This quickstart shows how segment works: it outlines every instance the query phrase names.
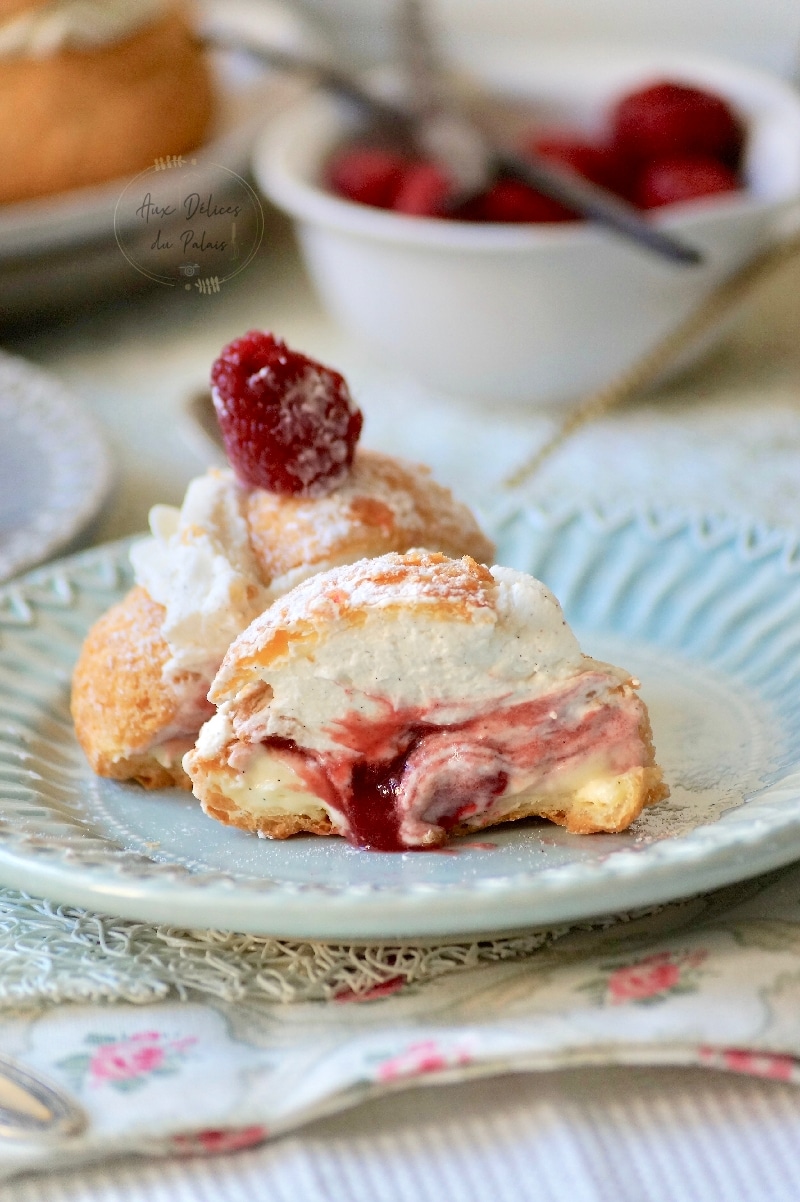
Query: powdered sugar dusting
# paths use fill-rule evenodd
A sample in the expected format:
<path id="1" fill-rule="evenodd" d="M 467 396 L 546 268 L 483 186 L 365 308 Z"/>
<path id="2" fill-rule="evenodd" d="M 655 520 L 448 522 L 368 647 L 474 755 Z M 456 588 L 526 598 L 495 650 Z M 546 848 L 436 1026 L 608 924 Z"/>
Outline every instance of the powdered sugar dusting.
<path id="1" fill-rule="evenodd" d="M 256 619 L 231 647 L 216 682 L 225 676 L 226 666 L 234 664 L 239 657 L 251 655 L 270 644 L 273 633 L 304 629 L 310 622 L 328 626 L 360 611 L 427 606 L 457 610 L 469 619 L 482 610 L 486 620 L 494 621 L 493 595 L 495 582 L 487 569 L 467 558 L 455 562 L 440 554 L 413 550 L 405 554 L 390 553 L 376 559 L 367 559 L 316 574 L 299 584 Z"/>
<path id="2" fill-rule="evenodd" d="M 287 347 L 283 341 L 264 331 L 251 331 L 224 348 L 212 367 L 212 395 L 228 457 L 241 482 L 285 495 L 321 496 L 339 484 L 349 469 L 363 420 L 342 375 Z"/>
<path id="3" fill-rule="evenodd" d="M 315 439 L 296 451 L 292 468 L 304 487 L 304 495 L 311 497 L 323 495 L 339 484 L 347 474 L 350 455 L 349 434 L 351 417 L 357 411 L 346 385 L 340 390 L 347 408 L 332 406 L 330 377 L 310 362 L 297 380 L 286 388 L 278 425 L 287 443 L 291 441 L 293 429 L 300 423 L 315 431 Z M 269 374 L 272 370 L 266 367 L 263 371 Z"/>
<path id="4" fill-rule="evenodd" d="M 469 554 L 481 562 L 492 562 L 494 547 L 482 533 L 469 509 L 454 499 L 450 491 L 434 482 L 427 468 L 377 453 L 358 449 L 351 470 L 333 492 L 312 501 L 303 497 L 280 497 L 265 490 L 254 490 L 249 499 L 249 520 L 253 545 L 273 596 L 279 596 L 313 572 L 324 570 L 363 557 L 374 557 L 392 551 L 402 552 L 415 545 L 455 556 Z"/>

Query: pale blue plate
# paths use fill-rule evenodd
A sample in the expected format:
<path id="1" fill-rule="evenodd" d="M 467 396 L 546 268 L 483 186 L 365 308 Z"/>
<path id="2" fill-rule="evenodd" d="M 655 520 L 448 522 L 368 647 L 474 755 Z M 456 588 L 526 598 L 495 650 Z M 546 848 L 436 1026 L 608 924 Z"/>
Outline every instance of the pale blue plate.
<path id="1" fill-rule="evenodd" d="M 517 511 L 500 523 L 500 560 L 540 575 L 556 591 L 588 652 L 618 662 L 640 677 L 651 713 L 658 756 L 671 788 L 670 800 L 646 813 L 624 836 L 573 836 L 548 824 L 517 824 L 454 843 L 449 855 L 360 853 L 339 839 L 299 838 L 281 844 L 261 841 L 208 819 L 192 798 L 178 791 L 151 793 L 94 777 L 75 741 L 67 709 L 71 668 L 87 628 L 130 583 L 125 545 L 101 548 L 37 571 L 0 591 L 0 882 L 52 899 L 153 922 L 338 941 L 471 936 L 563 923 L 712 889 L 800 858 L 800 566 L 795 541 L 784 534 L 673 516 L 640 514 L 613 519 L 585 511 L 562 518 Z"/>

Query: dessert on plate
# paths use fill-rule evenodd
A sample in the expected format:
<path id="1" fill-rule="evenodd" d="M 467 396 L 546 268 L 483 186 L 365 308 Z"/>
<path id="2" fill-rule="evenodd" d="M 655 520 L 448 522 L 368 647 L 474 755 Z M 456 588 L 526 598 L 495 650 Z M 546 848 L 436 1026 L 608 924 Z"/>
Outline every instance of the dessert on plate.
<path id="1" fill-rule="evenodd" d="M 0 131 L 0 203 L 22 201 L 133 174 L 163 156 L 181 154 L 199 146 L 208 131 L 214 110 L 214 90 L 206 59 L 193 34 L 190 11 L 180 0 L 0 0 Z"/>
<path id="2" fill-rule="evenodd" d="M 208 696 L 218 707 L 183 762 L 205 811 L 219 821 L 278 840 L 300 832 L 343 835 L 354 845 L 379 850 L 423 849 L 438 846 L 449 836 L 538 815 L 577 833 L 624 830 L 646 806 L 667 795 L 654 754 L 647 711 L 628 672 L 584 656 L 553 595 L 537 579 L 507 567 L 486 568 L 473 560 L 412 549 L 335 568 L 303 581 L 258 617 L 230 646 Z"/>
<path id="3" fill-rule="evenodd" d="M 490 562 L 494 549 L 467 508 L 433 480 L 427 468 L 356 447 L 362 419 L 340 374 L 290 349 L 270 335 L 252 331 L 225 348 L 212 369 L 215 402 L 233 469 L 209 472 L 190 483 L 181 508 L 156 505 L 149 516 L 153 536 L 131 548 L 136 587 L 93 626 L 84 644 L 73 678 L 72 710 L 77 736 L 94 770 L 102 776 L 136 780 L 146 787 L 191 786 L 180 762 L 214 708 L 206 699 L 209 687 L 231 642 L 276 599 L 312 574 L 357 560 L 418 546 Z"/>

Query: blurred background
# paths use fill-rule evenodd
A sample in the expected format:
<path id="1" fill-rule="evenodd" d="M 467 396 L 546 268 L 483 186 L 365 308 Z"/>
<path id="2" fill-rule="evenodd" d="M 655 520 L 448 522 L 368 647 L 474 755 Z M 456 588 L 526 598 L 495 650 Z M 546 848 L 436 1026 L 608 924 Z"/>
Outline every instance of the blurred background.
<path id="1" fill-rule="evenodd" d="M 794 0 L 433 0 L 431 7 L 441 28 L 468 46 L 479 47 L 487 38 L 518 43 L 521 38 L 564 40 L 580 39 L 708 53 L 730 57 L 797 79 L 800 68 L 800 5 Z M 320 24 L 342 54 L 363 63 L 389 54 L 388 20 L 392 10 L 391 0 L 292 0 L 292 7 Z"/>
<path id="2" fill-rule="evenodd" d="M 496 405 L 490 431 L 484 411 L 453 407 L 432 389 L 426 390 L 338 322 L 298 249 L 295 223 L 261 194 L 261 211 L 251 204 L 236 221 L 237 269 L 216 295 L 202 291 L 198 257 L 187 254 L 171 262 L 168 286 L 140 268 L 152 263 L 153 231 L 137 228 L 136 205 L 119 203 L 132 175 L 124 173 L 93 183 L 0 203 L 0 346 L 60 379 L 98 419 L 99 433 L 122 464 L 113 503 L 104 508 L 94 536 L 108 538 L 142 528 L 154 500 L 174 501 L 215 451 L 201 412 L 193 416 L 186 402 L 207 384 L 208 367 L 223 343 L 253 325 L 274 329 L 296 345 L 346 371 L 367 413 L 369 443 L 428 460 L 444 480 L 477 496 L 490 492 L 548 426 L 534 404 L 499 419 Z M 580 43 L 601 61 L 605 48 L 640 48 L 661 55 L 705 54 L 763 72 L 796 88 L 800 79 L 800 4 L 795 0 L 430 0 L 430 17 L 445 55 L 474 65 L 509 54 L 546 58 L 551 46 Z M 241 32 L 292 51 L 325 55 L 346 67 L 364 68 L 394 57 L 394 0 L 205 0 L 194 7 L 189 32 L 210 27 Z M 265 130 L 293 105 L 306 85 L 231 50 L 212 52 L 215 101 L 207 129 L 191 154 L 192 189 L 224 199 L 230 186 L 241 202 L 240 177 L 258 193 L 254 154 Z M 23 458 L 36 481 L 53 468 L 62 436 L 44 446 L 39 436 L 44 420 L 39 409 L 14 445 L 6 425 L 8 467 L 0 480 L 0 519 L 24 547 L 30 543 L 31 522 L 18 517 Z M 9 52 L 8 30 L 20 16 L 78 11 L 77 0 L 21 0 L 10 9 L 0 3 L 0 145 L 6 165 L 16 157 L 1 137 L 38 103 L 42 90 L 15 91 L 3 83 L 23 67 Z M 797 345 L 789 282 L 739 345 L 739 359 L 729 357 L 726 380 L 746 378 L 755 352 L 765 358 Z M 126 20 L 138 10 L 161 12 L 160 0 L 82 0 L 89 12 Z M 668 303 L 679 280 L 672 267 L 640 257 L 642 272 Z M 50 386 L 41 380 L 7 384 L 8 413 L 19 414 Z M 50 153 L 41 138 L 26 153 L 45 163 Z M 718 360 L 716 374 L 701 378 L 702 389 L 723 388 Z M 92 505 L 99 510 L 105 478 L 98 467 Z M 581 344 L 586 358 L 605 340 L 596 333 Z M 612 239 L 608 244 L 626 262 L 637 252 Z M 52 104 L 54 114 L 69 110 L 63 85 Z M 100 116 L 112 94 L 101 86 L 94 99 Z M 45 71 L 47 56 L 37 51 L 30 61 L 36 71 Z M 156 97 L 157 114 L 182 105 Z M 579 246 L 570 262 L 583 271 L 587 263 Z M 141 156 L 144 163 L 172 151 L 166 147 Z M 739 244 L 728 239 L 737 256 L 756 244 Z M 36 454 L 18 449 L 39 438 Z M 160 122 L 141 120 L 138 129 L 154 129 Z M 732 260 L 723 257 L 711 284 Z M 64 532 L 45 549 L 66 544 Z M 557 345 L 551 360 L 567 361 Z M 665 310 L 667 326 L 679 311 Z M 577 248 L 583 227 L 573 226 Z M 182 97 L 196 94 L 183 83 Z M 11 566 L 31 562 L 23 554 Z M 85 465 L 74 478 L 87 479 Z"/>
<path id="3" fill-rule="evenodd" d="M 794 0 L 498 0 L 431 0 L 428 11 L 444 52 L 456 60 L 476 64 L 510 47 L 516 52 L 527 45 L 540 55 L 550 43 L 569 43 L 709 54 L 755 66 L 797 83 L 800 78 L 800 5 Z M 121 191 L 117 178 L 114 182 L 8 201 L 0 188 L 0 332 L 35 314 L 39 318 L 124 290 L 132 292 L 148 287 L 146 276 L 131 270 L 112 238 L 113 213 Z M 393 0 L 203 0 L 193 8 L 195 27 L 239 31 L 287 50 L 327 55 L 345 67 L 362 68 L 391 59 L 395 51 Z M 203 180 L 220 192 L 225 182 L 211 164 L 247 175 L 254 139 L 270 118 L 296 95 L 296 82 L 259 67 L 242 55 L 216 53 L 214 68 L 219 84 L 217 102 L 200 151 L 206 166 Z M 7 32 L 21 21 L 53 10 L 55 23 L 71 20 L 76 0 L 21 0 L 4 19 L 0 8 L 0 77 L 20 68 Z M 7 163 L 32 151 L 2 133 L 21 124 L 21 115 L 39 104 L 35 81 L 29 91 L 0 87 L 0 145 Z M 135 12 L 146 0 L 133 0 L 126 6 L 111 0 L 94 0 L 87 11 Z M 37 127 L 27 141 L 37 142 L 40 159 L 53 151 Z M 185 89 L 186 104 L 196 89 L 190 82 Z M 177 106 L 168 96 L 161 113 Z M 140 126 L 158 123 L 145 115 Z M 152 0 L 156 10 L 169 7 Z M 59 99 L 47 101 L 59 109 Z M 71 91 L 66 80 L 61 92 Z"/>

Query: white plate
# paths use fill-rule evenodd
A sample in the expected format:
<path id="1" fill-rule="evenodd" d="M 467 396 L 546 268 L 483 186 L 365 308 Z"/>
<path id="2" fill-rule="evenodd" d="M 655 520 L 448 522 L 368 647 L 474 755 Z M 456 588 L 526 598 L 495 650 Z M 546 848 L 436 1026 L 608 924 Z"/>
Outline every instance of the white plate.
<path id="1" fill-rule="evenodd" d="M 116 208 L 128 182 L 126 178 L 20 203 L 0 205 L 0 288 L 2 292 L 2 321 L 23 319 L 40 310 L 55 311 L 73 307 L 87 300 L 143 286 L 147 278 L 131 269 L 115 240 L 115 220 L 120 235 L 132 235 L 136 219 L 132 209 Z M 219 97 L 218 113 L 207 141 L 193 156 L 192 186 L 202 193 L 224 194 L 230 186 L 231 174 L 248 176 L 251 147 L 257 132 L 298 92 L 298 83 L 259 67 L 245 55 L 229 52 L 214 52 L 213 61 Z M 234 34 L 238 24 L 252 35 L 291 49 L 304 47 L 297 21 L 284 9 L 266 2 L 254 7 L 225 0 L 208 0 L 203 9 L 209 26 Z"/>
<path id="2" fill-rule="evenodd" d="M 124 178 L 100 185 L 78 189 L 39 199 L 0 206 L 0 261 L 54 251 L 103 237 L 113 240 L 115 208 L 128 179 Z M 275 91 L 274 79 L 265 80 L 264 71 L 254 72 L 232 55 L 221 61 L 219 86 L 222 94 L 222 108 L 212 135 L 197 155 L 208 176 L 208 185 L 213 187 L 221 166 L 246 174 L 251 140 L 256 130 L 269 112 L 268 102 Z"/>
<path id="3" fill-rule="evenodd" d="M 0 571 L 0 582 L 58 552 L 70 544 L 98 513 L 111 484 L 111 460 L 99 430 L 63 385 L 56 378 L 18 358 L 0 352 Z"/>
<path id="4" fill-rule="evenodd" d="M 622 835 L 580 837 L 543 823 L 517 824 L 454 843 L 450 854 L 361 852 L 337 838 L 302 837 L 283 843 L 264 842 L 208 819 L 191 797 L 178 791 L 151 792 L 94 777 L 75 742 L 68 713 L 69 675 L 86 628 L 130 582 L 124 545 L 102 548 L 35 572 L 0 595 L 0 882 L 53 899 L 154 922 L 343 941 L 465 936 L 567 922 L 675 898 L 757 874 L 800 857 L 800 566 L 796 545 L 780 535 L 669 517 L 633 516 L 610 523 L 591 511 L 560 518 L 517 512 L 501 523 L 501 560 L 537 572 L 556 590 L 588 651 L 619 661 L 640 676 L 653 721 L 655 742 L 673 794 Z"/>

